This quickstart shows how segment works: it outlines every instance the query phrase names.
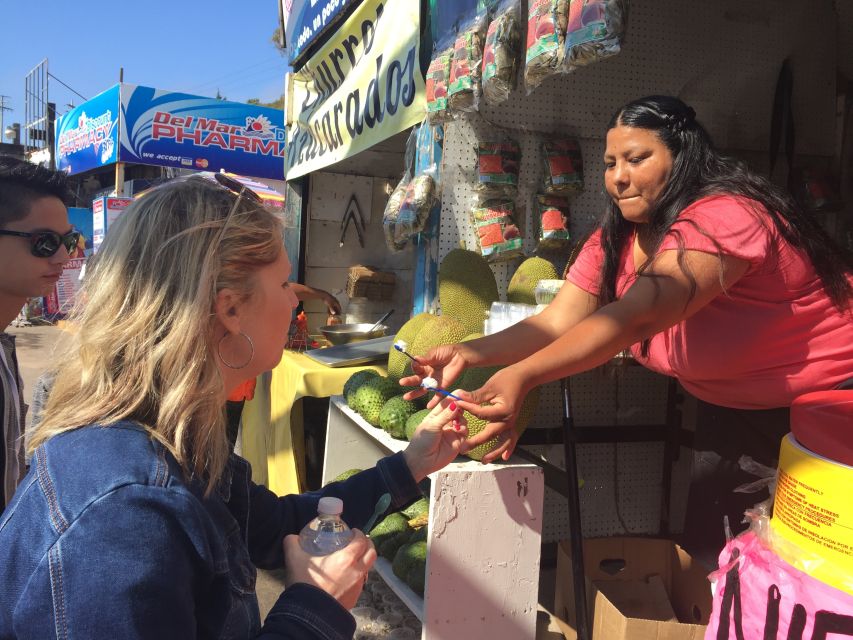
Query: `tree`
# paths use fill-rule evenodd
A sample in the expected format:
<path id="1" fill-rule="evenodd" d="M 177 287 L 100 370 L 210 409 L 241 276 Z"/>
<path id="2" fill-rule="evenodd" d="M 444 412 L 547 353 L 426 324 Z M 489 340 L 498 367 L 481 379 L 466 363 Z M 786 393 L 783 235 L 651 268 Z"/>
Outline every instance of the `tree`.
<path id="1" fill-rule="evenodd" d="M 283 57 L 286 53 L 286 48 L 282 46 L 282 31 L 280 25 L 274 31 L 271 37 L 271 42 Z"/>

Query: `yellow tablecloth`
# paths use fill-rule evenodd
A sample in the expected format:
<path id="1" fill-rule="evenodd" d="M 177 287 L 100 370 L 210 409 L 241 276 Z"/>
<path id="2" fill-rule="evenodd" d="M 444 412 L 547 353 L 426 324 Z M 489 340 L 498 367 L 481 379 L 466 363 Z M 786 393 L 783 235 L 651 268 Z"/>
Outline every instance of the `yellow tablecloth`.
<path id="1" fill-rule="evenodd" d="M 385 363 L 364 366 L 333 368 L 321 364 L 301 353 L 285 351 L 281 360 L 274 370 L 259 376 L 254 399 L 245 403 L 242 416 L 242 455 L 252 464 L 254 481 L 267 486 L 278 495 L 299 493 L 305 487 L 305 455 L 301 406 L 294 406 L 303 397 L 325 397 L 340 394 L 347 379 L 355 372 L 364 369 L 373 369 L 383 375 L 387 372 Z"/>

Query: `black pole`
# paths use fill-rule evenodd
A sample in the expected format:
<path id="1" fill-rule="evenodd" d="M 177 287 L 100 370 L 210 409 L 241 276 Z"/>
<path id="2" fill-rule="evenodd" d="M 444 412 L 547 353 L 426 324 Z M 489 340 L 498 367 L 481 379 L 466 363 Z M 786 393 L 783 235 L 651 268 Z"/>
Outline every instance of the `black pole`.
<path id="1" fill-rule="evenodd" d="M 586 591 L 583 550 L 583 538 L 579 498 L 576 443 L 568 383 L 567 379 L 561 379 L 564 409 L 563 423 L 564 433 L 565 467 L 568 480 L 568 487 L 567 496 L 569 515 L 570 541 L 572 557 L 572 565 L 575 600 L 575 609 L 577 640 L 591 640 L 591 633 L 589 625 Z"/>

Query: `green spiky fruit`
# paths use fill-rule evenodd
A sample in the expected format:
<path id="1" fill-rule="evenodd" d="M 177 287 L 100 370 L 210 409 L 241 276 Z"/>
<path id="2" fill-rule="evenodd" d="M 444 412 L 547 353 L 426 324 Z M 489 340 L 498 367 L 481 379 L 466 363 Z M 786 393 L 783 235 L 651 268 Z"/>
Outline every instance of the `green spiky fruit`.
<path id="1" fill-rule="evenodd" d="M 428 526 L 423 526 L 413 531 L 408 540 L 408 544 L 410 544 L 421 541 L 426 542 L 428 535 Z"/>
<path id="2" fill-rule="evenodd" d="M 387 401 L 399 393 L 401 389 L 396 381 L 381 376 L 377 376 L 366 381 L 353 393 L 353 401 L 350 406 L 355 410 L 370 424 L 374 426 L 379 426 L 379 419 L 382 408 Z"/>
<path id="3" fill-rule="evenodd" d="M 375 370 L 370 369 L 366 369 L 354 373 L 347 381 L 344 386 L 342 394 L 344 397 L 348 405 L 352 408 L 352 397 L 356 389 L 357 389 L 365 382 L 379 375 Z"/>
<path id="4" fill-rule="evenodd" d="M 445 256 L 439 267 L 438 280 L 439 301 L 443 315 L 458 318 L 467 329 L 466 333 L 481 332 L 486 314 L 492 303 L 500 299 L 494 275 L 486 260 L 478 253 L 462 249 L 454 249 Z"/>
<path id="5" fill-rule="evenodd" d="M 393 437 L 401 439 L 405 438 L 405 428 L 408 418 L 420 410 L 420 404 L 416 402 L 404 400 L 402 395 L 390 398 L 383 406 L 379 415 L 379 426 Z"/>
<path id="6" fill-rule="evenodd" d="M 431 349 L 437 346 L 457 343 L 470 333 L 460 321 L 452 317 L 443 315 L 435 316 L 426 323 L 418 334 L 411 346 L 410 354 L 417 356 L 427 355 Z"/>
<path id="7" fill-rule="evenodd" d="M 411 519 L 427 514 L 429 510 L 429 504 L 426 498 L 421 498 L 413 503 L 402 511 L 401 513 Z"/>
<path id="8" fill-rule="evenodd" d="M 400 532 L 384 541 L 376 547 L 377 553 L 392 562 L 396 554 L 401 547 L 407 544 L 412 532 L 412 530 L 408 528 L 404 531 Z"/>
<path id="9" fill-rule="evenodd" d="M 507 291 L 507 302 L 536 305 L 534 290 L 539 281 L 545 279 L 556 279 L 560 276 L 551 262 L 541 257 L 532 257 L 523 261 L 516 271 L 509 283 Z"/>
<path id="10" fill-rule="evenodd" d="M 407 419 L 405 427 L 405 438 L 410 441 L 414 433 L 423 420 L 432 411 L 428 409 L 422 409 L 413 414 Z"/>
<path id="11" fill-rule="evenodd" d="M 523 403 L 514 427 L 514 432 L 520 436 L 527 427 L 534 415 L 538 405 L 539 395 L 539 389 L 537 386 L 528 394 Z M 479 433 L 487 426 L 488 422 L 475 416 L 467 411 L 465 411 L 464 416 L 467 420 L 467 425 L 469 438 Z M 474 460 L 480 460 L 498 444 L 498 438 L 496 437 L 487 442 L 465 453 L 466 456 Z"/>
<path id="12" fill-rule="evenodd" d="M 425 579 L 425 570 L 427 551 L 427 543 L 422 540 L 401 546 L 394 557 L 392 566 L 393 572 L 417 593 L 423 596 Z"/>
<path id="13" fill-rule="evenodd" d="M 414 316 L 405 323 L 396 334 L 395 341 L 401 340 L 411 346 L 421 329 L 433 315 L 426 313 L 421 313 Z M 411 373 L 409 365 L 410 361 L 408 357 L 398 351 L 392 346 L 389 352 L 388 369 L 388 377 L 391 378 L 399 379 Z"/>
<path id="14" fill-rule="evenodd" d="M 361 472 L 363 469 L 352 469 L 345 471 L 340 474 L 331 480 L 330 482 L 340 482 L 346 480 L 351 477 Z"/>
<path id="15" fill-rule="evenodd" d="M 402 533 L 409 535 L 408 519 L 401 513 L 396 512 L 390 514 L 374 526 L 372 530 L 369 532 L 369 536 L 377 548 L 382 544 L 387 541 Z"/>

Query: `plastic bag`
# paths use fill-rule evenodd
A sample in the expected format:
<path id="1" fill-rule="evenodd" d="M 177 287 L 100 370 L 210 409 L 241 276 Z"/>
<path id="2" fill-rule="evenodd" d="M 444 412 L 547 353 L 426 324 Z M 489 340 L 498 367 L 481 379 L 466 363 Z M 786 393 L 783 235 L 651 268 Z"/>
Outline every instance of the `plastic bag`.
<path id="1" fill-rule="evenodd" d="M 437 185 L 431 172 L 424 172 L 415 176 L 408 184 L 400 208 L 394 229 L 394 242 L 396 246 L 405 246 L 410 238 L 423 230 L 434 206 L 438 199 L 437 194 Z"/>
<path id="2" fill-rule="evenodd" d="M 629 0 L 571 0 L 565 44 L 565 64 L 569 71 L 620 53 L 626 24 Z"/>
<path id="3" fill-rule="evenodd" d="M 431 61 L 427 72 L 426 81 L 427 117 L 429 123 L 434 125 L 446 122 L 452 119 L 448 101 L 450 76 L 453 57 L 453 48 L 448 48 L 438 53 Z"/>
<path id="4" fill-rule="evenodd" d="M 521 34 L 520 15 L 520 3 L 516 0 L 509 0 L 499 6 L 494 17 L 489 25 L 486 36 L 483 56 L 482 79 L 482 92 L 486 104 L 498 104 L 507 100 L 516 82 Z"/>
<path id="5" fill-rule="evenodd" d="M 523 239 L 517 219 L 514 203 L 509 200 L 493 199 L 484 201 L 472 209 L 472 217 L 477 237 L 478 244 L 481 255 L 491 262 L 506 260 L 523 255 L 522 247 Z"/>
<path id="6" fill-rule="evenodd" d="M 576 139 L 551 139 L 543 141 L 544 177 L 543 191 L 548 194 L 573 194 L 581 192 L 584 186 L 583 177 L 583 165 L 580 147 Z"/>
<path id="7" fill-rule="evenodd" d="M 481 141 L 478 145 L 477 154 L 478 182 L 477 189 L 483 198 L 496 197 L 502 197 L 513 198 L 517 192 L 521 151 L 519 146 L 515 141 L 508 140 L 504 141 Z"/>
<path id="8" fill-rule="evenodd" d="M 528 94 L 542 83 L 545 78 L 558 72 L 564 57 L 564 45 L 568 16 L 569 0 L 529 0 L 524 79 L 526 88 Z"/>
<path id="9" fill-rule="evenodd" d="M 565 247 L 570 243 L 569 222 L 570 212 L 568 200 L 562 197 L 550 195 L 536 195 L 534 199 L 534 209 L 539 230 L 539 247 L 547 249 L 559 249 Z"/>
<path id="10" fill-rule="evenodd" d="M 398 252 L 403 250 L 406 246 L 407 242 L 397 243 L 396 225 L 411 179 L 411 174 L 407 171 L 390 196 L 385 208 L 383 215 L 383 231 L 387 247 L 392 252 Z"/>
<path id="11" fill-rule="evenodd" d="M 458 113 L 473 112 L 478 109 L 481 90 L 481 79 L 484 33 L 486 25 L 486 18 L 484 14 L 478 14 L 470 22 L 458 35 L 455 41 L 448 88 L 449 104 L 452 111 Z"/>
<path id="12" fill-rule="evenodd" d="M 401 251 L 408 245 L 408 236 L 397 232 L 397 226 L 411 182 L 417 147 L 417 128 L 413 128 L 407 140 L 405 156 L 405 170 L 404 175 L 391 194 L 389 198 L 383 213 L 383 232 L 388 249 L 394 253 Z"/>
<path id="13" fill-rule="evenodd" d="M 439 199 L 438 166 L 435 156 L 435 146 L 436 129 L 428 124 L 424 124 L 413 130 L 407 143 L 407 155 L 412 152 L 412 162 L 417 158 L 419 168 L 407 185 L 400 206 L 393 230 L 393 246 L 405 246 L 411 238 L 425 229 L 429 216 Z"/>
<path id="14" fill-rule="evenodd" d="M 774 553 L 754 530 L 750 529 L 728 543 L 720 555 L 719 570 L 710 575 L 714 586 L 713 609 L 705 636 L 706 640 L 732 639 L 793 638 L 799 640 L 847 636 L 853 637 L 853 595 L 832 587 L 791 566 Z"/>

